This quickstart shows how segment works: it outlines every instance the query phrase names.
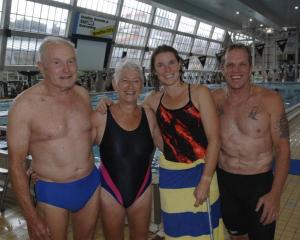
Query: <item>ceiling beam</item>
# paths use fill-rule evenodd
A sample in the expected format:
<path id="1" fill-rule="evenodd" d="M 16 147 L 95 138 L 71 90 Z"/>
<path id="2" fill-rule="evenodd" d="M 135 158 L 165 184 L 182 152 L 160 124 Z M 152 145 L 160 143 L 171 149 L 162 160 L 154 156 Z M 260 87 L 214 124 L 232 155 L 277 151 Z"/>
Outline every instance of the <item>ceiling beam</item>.
<path id="1" fill-rule="evenodd" d="M 239 0 L 241 3 L 247 6 L 257 13 L 263 18 L 264 18 L 264 22 L 271 27 L 278 28 L 280 28 L 285 25 L 285 19 L 284 19 L 277 15 L 272 11 L 266 5 L 260 1 L 252 0 Z"/>

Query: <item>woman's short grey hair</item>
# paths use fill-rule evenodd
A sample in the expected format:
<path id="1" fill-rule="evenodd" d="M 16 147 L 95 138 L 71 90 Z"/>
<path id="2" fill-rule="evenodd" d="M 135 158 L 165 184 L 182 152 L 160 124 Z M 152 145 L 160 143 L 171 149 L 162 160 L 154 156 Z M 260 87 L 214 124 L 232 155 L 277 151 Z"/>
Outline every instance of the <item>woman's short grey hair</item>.
<path id="1" fill-rule="evenodd" d="M 74 50 L 75 52 L 75 47 L 73 43 L 66 39 L 60 37 L 48 36 L 43 39 L 40 46 L 38 50 L 37 59 L 38 62 L 41 61 L 44 54 L 48 46 L 54 44 L 66 44 L 72 47 Z"/>
<path id="2" fill-rule="evenodd" d="M 121 61 L 117 66 L 115 70 L 115 72 L 113 76 L 113 78 L 117 83 L 120 79 L 121 75 L 123 71 L 127 69 L 128 70 L 132 70 L 136 71 L 139 75 L 140 80 L 143 81 L 144 81 L 144 75 L 142 67 L 136 62 L 132 60 L 124 60 L 126 61 Z"/>

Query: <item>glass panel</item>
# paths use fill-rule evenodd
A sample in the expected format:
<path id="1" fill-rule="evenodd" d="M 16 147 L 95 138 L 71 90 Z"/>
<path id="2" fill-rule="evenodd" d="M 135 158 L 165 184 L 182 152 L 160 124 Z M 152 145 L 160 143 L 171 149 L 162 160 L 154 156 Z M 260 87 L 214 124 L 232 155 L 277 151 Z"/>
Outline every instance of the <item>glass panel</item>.
<path id="1" fill-rule="evenodd" d="M 117 34 L 116 39 L 116 43 L 123 44 L 133 45 L 138 46 L 144 46 L 146 33 L 146 27 L 145 27 L 138 25 L 131 24 L 123 22 L 120 22 L 119 25 Z"/>
<path id="2" fill-rule="evenodd" d="M 207 41 L 205 40 L 199 39 L 195 39 L 194 44 L 192 49 L 192 53 L 201 54 L 205 54 L 206 52 L 207 45 Z"/>
<path id="3" fill-rule="evenodd" d="M 147 51 L 149 52 L 145 52 L 144 57 L 143 63 L 142 66 L 146 68 L 144 69 L 150 69 L 150 65 L 151 57 L 153 51 Z"/>
<path id="4" fill-rule="evenodd" d="M 169 11 L 158 8 L 156 10 L 153 24 L 157 26 L 158 26 L 170 29 L 174 29 L 176 19 L 177 15 L 177 14 L 174 13 Z"/>
<path id="5" fill-rule="evenodd" d="M 66 25 L 68 18 L 68 10 L 32 2 L 23 0 L 12 0 L 12 5 L 10 17 L 10 28 L 19 30 L 24 31 L 43 33 L 55 35 L 59 35 L 64 36 L 66 33 Z"/>
<path id="6" fill-rule="evenodd" d="M 2 23 L 1 18 L 2 20 L 2 16 L 3 8 L 2 10 L 3 6 L 3 0 L 0 0 L 0 27 L 2 27 Z"/>
<path id="7" fill-rule="evenodd" d="M 212 39 L 216 40 L 223 41 L 225 36 L 225 30 L 221 29 L 222 28 L 215 27 L 212 37 Z"/>
<path id="8" fill-rule="evenodd" d="M 192 34 L 194 31 L 195 26 L 196 24 L 196 20 L 183 16 L 181 16 L 178 28 L 178 31 L 185 32 L 183 33 L 188 33 Z"/>
<path id="9" fill-rule="evenodd" d="M 172 33 L 164 31 L 162 31 L 155 29 L 151 29 L 148 45 L 150 47 L 156 48 L 156 47 L 164 44 L 168 45 L 172 45 L 171 44 Z"/>
<path id="10" fill-rule="evenodd" d="M 121 16 L 125 18 L 134 20 L 142 22 L 149 23 L 150 18 L 151 14 L 152 6 L 148 4 L 143 3 L 135 0 L 125 0 L 124 2 L 122 11 Z"/>
<path id="11" fill-rule="evenodd" d="M 215 70 L 216 64 L 216 58 L 213 58 L 209 57 L 206 59 L 206 63 L 204 69 L 205 70 Z"/>
<path id="12" fill-rule="evenodd" d="M 184 52 L 189 52 L 191 45 L 191 39 L 192 41 L 191 37 L 186 36 L 177 34 L 175 37 L 175 38 L 174 42 L 173 47 L 179 51 Z"/>
<path id="13" fill-rule="evenodd" d="M 221 48 L 221 44 L 219 43 L 214 42 L 210 42 L 210 43 L 207 53 L 208 55 L 212 55 L 213 56 L 217 53 L 218 53 Z"/>
<path id="14" fill-rule="evenodd" d="M 123 55 L 126 53 L 126 58 L 129 59 L 139 62 L 140 62 L 141 54 L 141 50 L 135 49 L 124 48 L 114 47 L 113 50 L 110 66 L 111 68 L 115 68 L 117 65 L 121 60 Z"/>
<path id="15" fill-rule="evenodd" d="M 209 38 L 210 36 L 211 31 L 212 27 L 211 25 L 201 22 L 200 23 L 197 31 L 197 35 L 204 37 L 205 37 Z"/>
<path id="16" fill-rule="evenodd" d="M 71 0 L 50 0 L 56 2 L 60 2 L 68 4 L 72 3 L 71 2 Z"/>
<path id="17" fill-rule="evenodd" d="M 77 2 L 77 6 L 84 8 L 91 9 L 95 11 L 103 12 L 108 14 L 115 15 L 116 13 L 117 8 L 119 0 L 78 0 Z"/>
<path id="18" fill-rule="evenodd" d="M 7 46 L 5 60 L 5 65 L 34 65 L 36 64 L 36 60 L 37 50 L 40 45 L 42 40 L 40 39 L 31 38 L 23 37 L 18 37 L 14 36 L 7 39 Z"/>

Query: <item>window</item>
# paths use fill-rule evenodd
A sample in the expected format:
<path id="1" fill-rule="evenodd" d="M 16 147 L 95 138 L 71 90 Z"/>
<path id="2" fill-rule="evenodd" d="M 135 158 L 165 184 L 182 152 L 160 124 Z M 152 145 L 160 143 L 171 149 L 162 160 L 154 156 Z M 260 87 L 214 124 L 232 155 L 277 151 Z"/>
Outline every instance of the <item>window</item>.
<path id="1" fill-rule="evenodd" d="M 221 29 L 222 28 L 215 27 L 212 37 L 212 39 L 220 41 L 223 41 L 225 36 L 225 30 Z"/>
<path id="2" fill-rule="evenodd" d="M 249 45 L 253 43 L 252 37 L 249 36 L 241 33 L 237 33 L 235 34 L 231 34 L 231 38 L 233 42 L 241 42 L 245 44 L 245 45 Z"/>
<path id="3" fill-rule="evenodd" d="M 119 25 L 118 31 L 116 37 L 116 43 L 123 44 L 139 46 L 144 46 L 146 33 L 146 28 L 142 26 L 138 25 L 131 24 L 123 22 L 120 22 Z"/>
<path id="4" fill-rule="evenodd" d="M 206 63 L 204 67 L 204 70 L 215 70 L 216 64 L 216 58 L 213 58 L 209 57 L 206 59 Z"/>
<path id="5" fill-rule="evenodd" d="M 13 0 L 12 3 L 10 18 L 10 28 L 25 31 L 42 33 L 54 35 L 59 35 L 64 36 L 66 33 L 66 29 L 68 14 L 68 10 L 51 6 L 23 0 Z"/>
<path id="6" fill-rule="evenodd" d="M 2 21 L 1 23 L 3 9 L 3 0 L 0 0 L 0 29 L 2 26 Z"/>
<path id="7" fill-rule="evenodd" d="M 143 61 L 142 66 L 146 68 L 144 69 L 150 69 L 151 65 L 150 67 L 151 62 L 151 58 L 153 51 L 147 51 L 149 52 L 145 52 L 144 56 L 144 60 Z"/>
<path id="8" fill-rule="evenodd" d="M 69 4 L 71 3 L 71 0 L 52 0 L 52 1 L 64 3 Z"/>
<path id="9" fill-rule="evenodd" d="M 200 36 L 208 38 L 210 37 L 210 35 L 212 27 L 211 25 L 201 22 L 200 23 L 197 31 L 197 35 Z"/>
<path id="10" fill-rule="evenodd" d="M 157 26 L 158 26 L 170 29 L 174 29 L 176 19 L 177 15 L 177 14 L 174 13 L 166 10 L 160 9 L 162 8 L 157 8 L 156 10 L 153 24 Z"/>
<path id="11" fill-rule="evenodd" d="M 171 41 L 172 35 L 170 32 L 162 31 L 155 29 L 151 29 L 148 45 L 150 47 L 156 48 L 156 47 L 164 44 L 169 45 L 171 45 Z"/>
<path id="12" fill-rule="evenodd" d="M 121 16 L 122 17 L 133 20 L 142 22 L 149 23 L 150 18 L 151 14 L 152 6 L 148 4 L 143 3 L 135 0 L 125 0 L 124 2 L 122 11 Z"/>
<path id="13" fill-rule="evenodd" d="M 210 42 L 210 43 L 207 53 L 208 55 L 212 55 L 213 56 L 217 53 L 218 53 L 221 48 L 221 44 L 219 43 L 214 42 Z"/>
<path id="14" fill-rule="evenodd" d="M 189 52 L 191 44 L 191 39 L 192 41 L 191 37 L 186 36 L 177 34 L 175 37 L 175 38 L 174 42 L 173 47 L 179 51 L 184 52 Z"/>
<path id="15" fill-rule="evenodd" d="M 78 6 L 84 8 L 90 9 L 101 12 L 113 15 L 117 14 L 116 13 L 117 8 L 119 0 L 78 0 L 77 5 Z"/>
<path id="16" fill-rule="evenodd" d="M 110 66 L 111 68 L 115 68 L 120 61 L 122 60 L 122 56 L 126 53 L 126 58 L 129 59 L 134 60 L 138 62 L 140 62 L 141 56 L 141 50 L 135 49 L 124 48 L 114 47 L 113 50 Z"/>
<path id="17" fill-rule="evenodd" d="M 37 51 L 40 45 L 42 40 L 40 39 L 13 36 L 7 39 L 7 46 L 5 60 L 5 65 L 35 65 L 36 63 L 36 59 Z"/>
<path id="18" fill-rule="evenodd" d="M 187 17 L 181 16 L 178 28 L 178 31 L 182 31 L 181 32 L 193 34 L 194 33 L 194 29 L 196 24 L 196 20 L 192 19 Z"/>
<path id="19" fill-rule="evenodd" d="M 205 40 L 199 39 L 195 39 L 194 44 L 192 49 L 192 53 L 201 54 L 205 54 L 206 52 L 207 45 L 207 41 Z"/>

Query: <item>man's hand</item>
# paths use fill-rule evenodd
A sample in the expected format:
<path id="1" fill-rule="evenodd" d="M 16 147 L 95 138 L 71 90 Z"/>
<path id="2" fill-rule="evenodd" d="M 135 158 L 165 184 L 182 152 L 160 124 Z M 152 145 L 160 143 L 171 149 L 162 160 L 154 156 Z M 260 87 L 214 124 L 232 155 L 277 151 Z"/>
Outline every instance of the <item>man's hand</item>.
<path id="1" fill-rule="evenodd" d="M 31 240 L 49 240 L 53 239 L 51 237 L 50 229 L 42 218 L 36 214 L 27 219 L 27 224 L 29 236 Z"/>
<path id="2" fill-rule="evenodd" d="M 258 202 L 255 210 L 258 212 L 263 207 L 261 216 L 260 221 L 263 225 L 266 225 L 271 223 L 277 219 L 279 215 L 280 205 L 280 196 L 271 192 L 269 192 L 261 197 Z"/>
<path id="3" fill-rule="evenodd" d="M 111 105 L 112 105 L 113 101 L 111 99 L 107 98 L 102 98 L 98 103 L 96 107 L 96 111 L 103 114 L 106 114 L 107 110 L 107 107 Z"/>

